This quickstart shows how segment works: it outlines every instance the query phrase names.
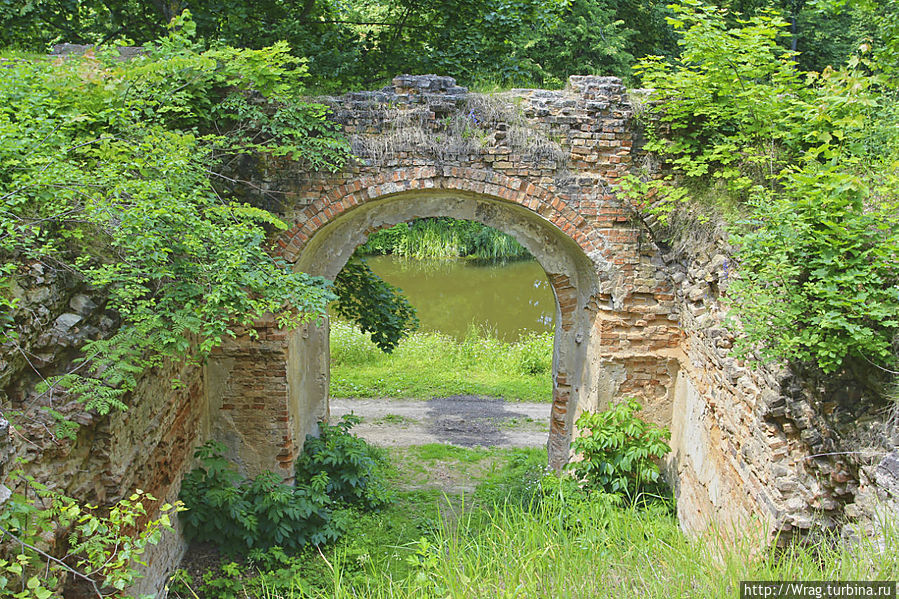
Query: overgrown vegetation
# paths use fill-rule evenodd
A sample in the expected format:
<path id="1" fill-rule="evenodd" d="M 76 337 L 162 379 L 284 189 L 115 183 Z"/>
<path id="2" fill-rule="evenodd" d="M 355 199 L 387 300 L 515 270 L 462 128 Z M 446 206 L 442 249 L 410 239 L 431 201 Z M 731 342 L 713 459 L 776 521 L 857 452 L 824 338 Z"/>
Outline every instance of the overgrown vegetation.
<path id="1" fill-rule="evenodd" d="M 213 543 L 227 554 L 244 554 L 252 550 L 279 547 L 292 552 L 300 551 L 308 545 L 317 546 L 335 541 L 349 526 L 354 513 L 351 509 L 370 510 L 379 508 L 390 499 L 381 477 L 383 458 L 376 450 L 348 431 L 359 420 L 348 415 L 336 425 L 321 424 L 320 437 L 308 437 L 296 466 L 297 484 L 287 485 L 276 473 L 264 472 L 251 480 L 245 479 L 223 455 L 225 447 L 215 442 L 207 442 L 195 454 L 202 464 L 184 477 L 180 496 L 186 510 L 180 515 L 187 540 Z"/>
<path id="2" fill-rule="evenodd" d="M 356 520 L 357 528 L 335 545 L 288 558 L 281 552 L 258 553 L 251 562 L 227 564 L 201 581 L 184 575 L 170 587 L 179 598 L 193 598 L 196 590 L 206 599 L 248 597 L 392 599 L 495 597 L 672 597 L 717 599 L 739 593 L 739 580 L 893 580 L 899 573 L 899 556 L 865 539 L 852 548 L 826 542 L 812 546 L 790 545 L 784 550 L 760 551 L 766 540 L 764 529 L 713 530 L 698 539 L 685 536 L 666 502 L 624 506 L 610 494 L 580 490 L 571 478 L 558 479 L 544 473 L 545 451 L 467 449 L 429 446 L 393 451 L 394 463 L 391 478 L 397 485 L 419 480 L 416 467 L 426 473 L 459 465 L 480 483 L 472 494 L 443 493 L 433 487 L 399 490 L 394 505 Z M 887 544 L 896 541 L 898 531 L 886 530 Z"/>
<path id="3" fill-rule="evenodd" d="M 863 42 L 843 68 L 804 73 L 797 68 L 796 56 L 778 43 L 787 33 L 788 23 L 775 14 L 761 13 L 735 28 L 721 11 L 691 0 L 675 7 L 674 25 L 681 37 L 682 55 L 676 60 L 644 59 L 638 68 L 646 85 L 656 88 L 650 108 L 651 150 L 665 160 L 673 181 L 631 184 L 632 197 L 641 203 L 650 190 L 659 194 L 653 207 L 642 207 L 663 217 L 678 202 L 694 197 L 696 189 L 712 187 L 722 202 L 736 207 L 737 217 L 731 227 L 738 249 L 726 290 L 745 335 L 743 352 L 758 348 L 764 358 L 783 359 L 828 373 L 872 365 L 892 369 L 896 363 L 894 340 L 899 327 L 899 124 L 892 56 Z"/>
<path id="4" fill-rule="evenodd" d="M 157 544 L 163 532 L 172 530 L 170 516 L 179 507 L 166 504 L 159 505 L 156 498 L 139 490 L 105 508 L 92 505 L 84 505 L 17 472 L 13 477 L 25 491 L 21 494 L 15 494 L 4 503 L 0 517 L 1 549 L 5 555 L 0 560 L 0 595 L 17 599 L 48 599 L 58 592 L 63 579 L 68 578 L 67 588 L 82 588 L 98 596 L 117 595 L 140 577 L 139 569 L 148 546 Z M 64 553 L 55 556 L 41 547 L 61 529 L 67 531 Z M 140 523 L 139 530 L 133 530 Z"/>
<path id="5" fill-rule="evenodd" d="M 244 155 L 288 156 L 316 168 L 338 168 L 349 151 L 323 106 L 302 101 L 305 66 L 283 42 L 257 50 L 207 45 L 195 38 L 195 23 L 187 12 L 170 22 L 166 34 L 130 61 L 119 61 L 116 48 L 101 48 L 84 56 L 61 59 L 13 54 L 0 60 L 0 276 L 0 342 L 15 350 L 19 331 L 34 316 L 17 309 L 23 292 L 15 283 L 33 264 L 65 275 L 104 295 L 104 308 L 116 323 L 110 336 L 90 339 L 75 367 L 58 377 L 46 377 L 31 402 L 48 413 L 25 415 L 36 422 L 57 420 L 56 436 L 75 438 L 80 409 L 102 415 L 125 408 L 141 374 L 169 360 L 199 360 L 241 326 L 272 313 L 283 325 L 296 325 L 322 313 L 333 296 L 326 281 L 293 271 L 267 251 L 267 234 L 287 226 L 271 213 L 238 200 L 225 164 Z M 158 539 L 165 522 L 144 516 L 142 499 L 110 506 L 117 522 L 106 520 L 102 510 L 60 496 L 46 500 L 54 506 L 8 530 L 33 546 L 17 545 L 6 563 L 25 583 L 16 593 L 41 598 L 54 591 L 52 578 L 62 573 L 104 593 L 117 593 L 136 576 L 135 564 L 148 541 Z M 19 414 L 3 405 L 3 417 L 20 427 Z M 56 409 L 68 402 L 68 413 Z M 50 551 L 54 533 L 60 538 Z M 33 365 L 23 348 L 17 350 Z M 85 522 L 95 528 L 83 533 Z"/>
<path id="6" fill-rule="evenodd" d="M 373 233 L 357 251 L 362 255 L 390 254 L 418 259 L 469 257 L 480 260 L 495 261 L 515 260 L 531 258 L 531 254 L 512 237 L 493 228 L 474 221 L 467 221 L 441 217 L 415 220 L 408 223 L 402 223 Z"/>
<path id="7" fill-rule="evenodd" d="M 326 282 L 296 273 L 266 252 L 266 237 L 287 225 L 265 210 L 244 203 L 227 166 L 247 155 L 296 159 L 316 168 L 339 168 L 349 152 L 322 106 L 304 101 L 307 82 L 324 91 L 374 87 L 403 71 L 447 73 L 483 87 L 531 84 L 559 87 L 572 72 L 616 74 L 655 89 L 649 148 L 666 161 L 676 187 L 631 180 L 635 206 L 661 215 L 700 189 L 732 208 L 737 263 L 722 287 L 746 333 L 743 350 L 831 373 L 870 367 L 895 370 L 899 307 L 898 179 L 899 6 L 894 0 L 722 1 L 716 4 L 597 0 L 293 1 L 190 2 L 194 18 L 176 1 L 90 0 L 23 2 L 0 0 L 0 45 L 39 54 L 8 53 L 0 62 L 0 342 L 16 345 L 18 270 L 30 263 L 64 271 L 107 296 L 106 309 L 121 322 L 112 337 L 90 341 L 77 368 L 44 384 L 47 413 L 59 420 L 58 437 L 76 434 L 72 421 L 56 410 L 61 399 L 81 397 L 81 408 L 101 415 L 125 407 L 141 373 L 170 359 L 193 361 L 263 314 L 274 313 L 283 324 L 295 325 L 321 313 L 333 294 Z M 758 539 L 726 531 L 702 544 L 684 540 L 663 507 L 625 509 L 601 493 L 585 493 L 564 482 L 529 475 L 528 484 L 542 500 L 414 522 L 425 538 L 413 546 L 405 574 L 369 565 L 367 546 L 343 545 L 321 563 L 300 541 L 326 541 L 347 527 L 392 525 L 332 508 L 327 473 L 317 473 L 297 492 L 269 476 L 238 482 L 212 452 L 204 481 L 236 520 L 207 524 L 236 546 L 273 546 L 250 557 L 272 575 L 251 591 L 341 596 L 667 596 L 731 595 L 739 578 L 897 578 L 896 556 L 864 543 L 850 550 L 838 543 L 757 558 Z M 145 519 L 151 499 L 138 493 L 105 510 L 35 487 L 36 496 L 15 495 L 1 517 L 9 549 L 0 563 L 0 586 L 14 597 L 48 599 L 61 575 L 75 576 L 101 594 L 116 594 L 135 577 L 134 562 L 168 525 L 164 517 Z M 337 395 L 442 395 L 463 392 L 550 400 L 550 337 L 537 335 L 512 346 L 478 333 L 458 344 L 436 335 L 413 336 L 386 358 L 361 334 L 346 328 L 332 379 Z M 470 111 L 446 122 L 442 138 L 422 135 L 421 115 L 409 110 L 381 145 L 362 148 L 383 157 L 410 141 L 435 157 L 479 147 L 493 117 L 510 121 L 509 140 L 536 161 L 561 159 L 558 143 L 530 135 L 483 97 L 473 97 Z M 413 320 L 401 303 L 375 316 L 364 302 L 347 310 L 370 331 L 384 321 L 389 330 L 375 341 L 388 350 Z M 79 58 L 46 59 L 46 45 L 59 41 L 97 43 L 114 41 Z M 296 570 L 312 563 L 322 584 L 299 586 Z M 138 43 L 144 51 L 130 61 L 118 61 L 118 45 Z M 360 271 L 370 297 L 397 298 Z M 494 239 L 471 254 L 518 252 Z M 243 580 L 214 583 L 210 589 L 238 593 Z M 281 541 L 296 542 L 300 558 L 273 547 Z M 464 244 L 437 238 L 419 245 L 445 248 Z M 453 374 L 460 367 L 469 379 L 461 385 Z M 44 551 L 56 535 L 55 555 Z M 642 57 L 635 77 L 627 68 Z M 642 205 L 653 191 L 659 202 Z"/>
<path id="8" fill-rule="evenodd" d="M 389 353 L 398 345 L 400 341 L 417 328 L 419 323 L 415 309 L 401 291 L 374 274 L 364 259 L 354 254 L 336 277 L 334 288 L 338 296 L 337 301 L 332 304 L 335 313 L 354 322 L 363 333 L 368 333 L 372 341 L 382 352 Z"/>
<path id="9" fill-rule="evenodd" d="M 172 22 L 168 36 L 145 47 L 146 54 L 126 62 L 116 60 L 115 52 L 56 60 L 41 58 L 3 60 L 0 88 L 0 215 L 3 288 L 34 260 L 73 273 L 91 287 L 104 290 L 107 308 L 123 322 L 110 338 L 93 339 L 85 345 L 83 364 L 63 377 L 48 381 L 48 391 L 83 399 L 85 409 L 102 413 L 126 408 L 125 399 L 143 371 L 175 356 L 184 359 L 204 355 L 239 327 L 271 313 L 284 325 L 295 325 L 321 313 L 333 296 L 326 282 L 295 271 L 268 253 L 265 241 L 269 231 L 287 226 L 272 214 L 236 199 L 231 188 L 218 187 L 224 162 L 246 154 L 293 157 L 314 167 L 335 168 L 344 162 L 347 148 L 334 126 L 325 119 L 325 107 L 302 102 L 304 67 L 282 43 L 259 51 L 222 47 L 206 48 L 191 37 L 196 26 L 187 14 Z M 13 323 L 7 323 L 0 334 L 4 340 L 17 335 Z M 18 300 L 6 293 L 5 315 L 13 311 Z"/>
<path id="10" fill-rule="evenodd" d="M 553 335 L 549 333 L 527 335 L 517 342 L 510 343 L 499 340 L 487 330 L 470 329 L 468 335 L 460 341 L 436 332 L 415 332 L 399 343 L 390 355 L 382 353 L 368 336 L 349 323 L 334 320 L 331 324 L 331 379 L 330 396 L 335 397 L 393 397 L 426 398 L 459 394 L 473 394 L 501 397 L 507 400 L 536 401 L 551 401 L 552 393 L 551 371 L 552 367 Z"/>
<path id="11" fill-rule="evenodd" d="M 665 18 L 671 16 L 667 2 L 638 0 L 446 0 L 439 2 L 414 2 L 410 0 L 381 0 L 365 2 L 340 2 L 336 0 L 282 0 L 261 3 L 250 0 L 231 1 L 226 8 L 209 1 L 80 0 L 69 2 L 7 2 L 0 4 L 0 44 L 42 52 L 52 42 L 97 43 L 123 38 L 140 44 L 163 35 L 167 23 L 187 7 L 195 13 L 198 32 L 203 38 L 242 47 L 258 48 L 285 40 L 299 56 L 311 57 L 310 70 L 316 87 L 326 90 L 373 89 L 400 72 L 450 74 L 468 84 L 510 86 L 560 86 L 571 73 L 628 76 L 635 59 L 649 55 L 677 56 L 676 38 Z M 781 10 L 791 23 L 791 33 L 781 41 L 784 47 L 800 51 L 802 68 L 818 70 L 843 63 L 849 51 L 866 38 L 893 40 L 896 26 L 896 4 L 887 0 L 826 0 L 813 2 L 789 0 L 720 0 L 716 6 L 750 15 L 772 7 Z M 738 26 L 738 19 L 732 14 L 730 24 Z"/>
<path id="12" fill-rule="evenodd" d="M 635 415 L 642 408 L 633 398 L 619 403 L 602 412 L 584 412 L 576 422 L 580 435 L 572 442 L 572 451 L 580 458 L 569 465 L 575 476 L 586 488 L 600 492 L 620 495 L 633 502 L 663 495 L 665 486 L 661 479 L 658 462 L 671 450 L 666 441 L 671 436 L 667 429 L 647 423 Z"/>
<path id="13" fill-rule="evenodd" d="M 295 474 L 298 481 L 312 480 L 323 473 L 327 476 L 326 493 L 335 501 L 375 510 L 390 501 L 390 496 L 382 479 L 384 456 L 364 441 L 350 432 L 351 428 L 360 422 L 359 417 L 351 414 L 343 417 L 337 425 L 319 424 L 319 436 L 308 436 L 303 447 L 303 452 L 296 464 Z"/>

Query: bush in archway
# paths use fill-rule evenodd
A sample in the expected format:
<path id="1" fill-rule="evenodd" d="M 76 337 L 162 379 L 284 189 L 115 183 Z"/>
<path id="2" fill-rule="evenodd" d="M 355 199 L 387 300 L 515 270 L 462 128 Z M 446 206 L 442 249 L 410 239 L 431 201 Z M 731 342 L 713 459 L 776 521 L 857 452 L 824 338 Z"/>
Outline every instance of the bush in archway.
<path id="1" fill-rule="evenodd" d="M 289 551 L 296 551 L 307 545 L 321 545 L 338 539 L 346 530 L 352 508 L 372 509 L 382 506 L 391 498 L 379 471 L 383 461 L 372 447 L 348 431 L 360 418 L 347 415 L 335 426 L 323 424 L 320 438 L 308 437 L 297 466 L 295 485 L 285 484 L 279 474 L 265 471 L 253 479 L 243 478 L 223 455 L 226 447 L 211 440 L 194 452 L 201 465 L 188 473 L 183 482 L 180 497 L 187 509 L 180 515 L 186 539 L 213 543 L 228 553 L 245 553 L 254 549 L 266 549 L 277 546 Z"/>
<path id="2" fill-rule="evenodd" d="M 297 482 L 313 480 L 324 475 L 327 481 L 326 492 L 333 500 L 372 509 L 379 508 L 390 501 L 390 495 L 381 472 L 386 462 L 381 454 L 364 440 L 349 432 L 350 428 L 361 421 L 360 417 L 348 413 L 335 425 L 321 424 L 319 436 L 307 436 L 303 449 L 303 453 L 296 462 L 296 478 Z"/>

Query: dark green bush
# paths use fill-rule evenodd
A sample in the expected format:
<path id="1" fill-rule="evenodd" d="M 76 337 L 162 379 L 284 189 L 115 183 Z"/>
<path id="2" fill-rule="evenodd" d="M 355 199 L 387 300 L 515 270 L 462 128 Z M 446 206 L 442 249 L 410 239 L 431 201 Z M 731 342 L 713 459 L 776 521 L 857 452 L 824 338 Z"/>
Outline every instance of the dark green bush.
<path id="1" fill-rule="evenodd" d="M 227 553 L 244 553 L 259 548 L 266 549 L 277 546 L 294 553 L 307 545 L 321 545 L 335 540 L 345 531 L 353 505 L 365 509 L 373 509 L 387 503 L 390 497 L 380 471 L 382 459 L 365 441 L 349 433 L 349 428 L 360 421 L 357 416 L 347 416 L 336 426 L 322 425 L 321 438 L 308 437 L 297 467 L 296 486 L 285 484 L 277 473 L 265 472 L 251 480 L 243 478 L 222 455 L 225 447 L 211 440 L 194 453 L 202 465 L 188 473 L 183 482 L 180 497 L 188 509 L 181 514 L 186 539 L 214 543 Z"/>
<path id="2" fill-rule="evenodd" d="M 327 480 L 325 491 L 332 499 L 349 504 L 354 504 L 366 509 L 377 509 L 390 501 L 390 495 L 381 473 L 387 461 L 378 451 L 363 440 L 349 432 L 350 428 L 361 421 L 360 417 L 350 414 L 344 416 L 337 425 L 321 424 L 319 437 L 307 436 L 303 452 L 296 464 L 296 480 L 315 480 L 323 477 Z"/>
<path id="3" fill-rule="evenodd" d="M 180 514 L 187 540 L 207 541 L 215 544 L 228 553 L 242 553 L 253 548 L 279 546 L 293 550 L 301 548 L 308 543 L 318 545 L 337 539 L 340 533 L 340 518 L 334 518 L 332 500 L 326 492 L 328 482 L 326 475 L 307 480 L 296 486 L 284 484 L 278 474 L 265 472 L 251 480 L 243 478 L 223 456 L 224 446 L 215 442 L 209 442 L 197 450 L 195 455 L 203 464 L 189 473 L 183 481 L 180 497 L 188 509 Z"/>

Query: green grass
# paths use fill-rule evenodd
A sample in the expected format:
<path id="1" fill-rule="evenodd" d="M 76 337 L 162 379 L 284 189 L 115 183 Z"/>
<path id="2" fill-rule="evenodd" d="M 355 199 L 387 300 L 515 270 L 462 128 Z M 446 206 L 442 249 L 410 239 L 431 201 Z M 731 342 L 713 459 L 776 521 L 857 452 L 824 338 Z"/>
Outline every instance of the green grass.
<path id="1" fill-rule="evenodd" d="M 327 593 L 312 596 L 410 599 L 414 597 L 466 598 L 475 597 L 541 598 L 545 597 L 578 599 L 595 597 L 708 598 L 739 597 L 739 580 L 895 580 L 899 572 L 899 554 L 870 542 L 851 548 L 842 545 L 792 548 L 781 553 L 762 551 L 762 535 L 743 534 L 733 541 L 714 533 L 693 541 L 680 531 L 675 518 L 661 506 L 644 509 L 618 508 L 598 499 L 566 504 L 565 500 L 542 503 L 530 511 L 514 505 L 500 506 L 483 519 L 476 512 L 440 529 L 416 547 L 414 575 L 398 580 L 372 570 L 362 583 L 348 584 L 337 577 Z M 893 530 L 886 546 L 898 538 Z"/>
<path id="2" fill-rule="evenodd" d="M 391 354 L 382 353 L 367 336 L 350 324 L 335 320 L 331 325 L 331 382 L 330 393 L 332 397 L 396 397 L 425 399 L 460 394 L 485 395 L 509 400 L 551 402 L 552 394 L 551 372 L 553 339 L 550 333 L 528 335 L 513 343 L 501 341 L 487 331 L 472 329 L 462 341 L 434 332 L 417 332 L 404 339 Z"/>
<path id="3" fill-rule="evenodd" d="M 333 599 L 606 598 L 707 598 L 738 597 L 740 580 L 896 580 L 899 576 L 899 552 L 894 551 L 899 535 L 895 529 L 885 530 L 883 544 L 863 539 L 856 547 L 836 542 L 768 549 L 765 531 L 749 527 L 734 531 L 711 530 L 695 538 L 682 533 L 668 503 L 657 503 L 641 508 L 621 507 L 600 494 L 586 495 L 542 475 L 545 450 L 464 449 L 440 444 L 389 450 L 392 466 L 389 476 L 394 483 L 407 482 L 441 466 L 459 466 L 479 484 L 473 494 L 445 494 L 435 485 L 398 491 L 396 501 L 380 513 L 360 515 L 337 545 L 305 552 L 294 570 L 303 581 L 303 590 L 258 589 L 250 584 L 234 597 L 277 599 Z"/>
<path id="4" fill-rule="evenodd" d="M 402 415 L 389 413 L 373 421 L 373 424 L 385 424 L 407 426 L 416 422 L 416 420 Z"/>

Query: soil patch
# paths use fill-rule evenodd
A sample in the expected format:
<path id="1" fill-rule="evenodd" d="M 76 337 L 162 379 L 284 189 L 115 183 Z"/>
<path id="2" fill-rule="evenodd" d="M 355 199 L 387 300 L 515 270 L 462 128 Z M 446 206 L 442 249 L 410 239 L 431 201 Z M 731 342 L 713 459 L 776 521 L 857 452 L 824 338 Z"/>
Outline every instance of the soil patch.
<path id="1" fill-rule="evenodd" d="M 362 418 L 362 422 L 353 428 L 353 432 L 374 445 L 385 446 L 412 446 L 433 443 L 449 444 L 462 447 L 545 447 L 547 440 L 551 405 L 544 403 L 511 402 L 489 397 L 466 395 L 453 396 L 422 401 L 390 399 L 332 399 L 330 403 L 331 421 L 336 422 L 343 414 L 353 413 Z"/>

